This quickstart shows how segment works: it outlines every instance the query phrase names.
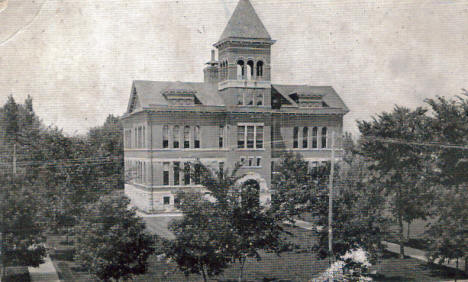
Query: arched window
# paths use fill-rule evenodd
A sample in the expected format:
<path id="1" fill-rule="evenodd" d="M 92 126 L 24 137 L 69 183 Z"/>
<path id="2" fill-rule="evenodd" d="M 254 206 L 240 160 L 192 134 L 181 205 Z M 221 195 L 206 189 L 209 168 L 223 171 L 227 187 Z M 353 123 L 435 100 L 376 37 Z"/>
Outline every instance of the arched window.
<path id="1" fill-rule="evenodd" d="M 321 142 L 321 147 L 323 148 L 327 148 L 327 127 L 323 127 L 322 129 Z"/>
<path id="2" fill-rule="evenodd" d="M 294 127 L 293 132 L 293 148 L 298 148 L 298 141 L 299 129 L 298 127 Z"/>
<path id="3" fill-rule="evenodd" d="M 184 129 L 184 148 L 190 148 L 190 126 L 185 126 Z"/>
<path id="4" fill-rule="evenodd" d="M 175 125 L 177 126 L 174 126 L 173 131 L 173 148 L 179 148 L 179 126 Z"/>
<path id="5" fill-rule="evenodd" d="M 303 139 L 303 148 L 307 148 L 308 146 L 308 127 L 304 127 L 303 130 L 303 137 L 302 135 Z"/>
<path id="6" fill-rule="evenodd" d="M 195 148 L 200 148 L 200 126 L 196 126 L 194 130 L 194 142 Z"/>
<path id="7" fill-rule="evenodd" d="M 263 75 L 263 69 L 264 63 L 262 61 L 258 61 L 257 64 L 257 69 L 256 76 L 258 77 L 262 77 Z"/>
<path id="8" fill-rule="evenodd" d="M 222 124 L 219 128 L 219 148 L 223 148 L 224 146 L 224 127 Z"/>
<path id="9" fill-rule="evenodd" d="M 169 126 L 165 125 L 163 127 L 163 134 L 162 132 L 163 138 L 163 148 L 167 148 L 169 147 L 168 134 L 168 127 Z"/>
<path id="10" fill-rule="evenodd" d="M 252 80 L 254 76 L 254 62 L 250 60 L 247 63 L 247 78 L 248 80 Z"/>
<path id="11" fill-rule="evenodd" d="M 243 60 L 239 60 L 237 63 L 237 78 L 238 80 L 242 80 L 245 79 L 245 67 L 244 62 Z"/>
<path id="12" fill-rule="evenodd" d="M 317 127 L 313 127 L 312 132 L 312 148 L 317 148 L 318 144 L 318 138 L 317 140 L 318 133 L 318 129 Z"/>

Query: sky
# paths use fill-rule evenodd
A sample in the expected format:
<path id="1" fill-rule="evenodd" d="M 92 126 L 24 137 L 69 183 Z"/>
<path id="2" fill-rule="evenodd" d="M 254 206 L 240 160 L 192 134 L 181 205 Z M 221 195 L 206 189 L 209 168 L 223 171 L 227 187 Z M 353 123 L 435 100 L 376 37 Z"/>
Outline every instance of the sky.
<path id="1" fill-rule="evenodd" d="M 69 134 L 82 134 L 92 127 L 103 123 L 108 114 L 121 115 L 126 111 L 132 80 L 162 80 L 203 81 L 203 66 L 210 58 L 211 45 L 217 42 L 238 0 L 0 0 L 0 103 L 4 104 L 9 94 L 22 103 L 28 94 L 32 96 L 35 110 L 45 124 L 57 126 Z M 332 85 L 351 111 L 345 117 L 345 130 L 357 134 L 356 120 L 368 119 L 383 111 L 391 111 L 396 104 L 412 108 L 424 105 L 424 99 L 439 96 L 452 96 L 460 94 L 462 88 L 468 88 L 468 1 L 430 0 L 352 0 L 250 0 L 273 39 L 277 40 L 272 50 L 272 83 L 292 84 Z"/>

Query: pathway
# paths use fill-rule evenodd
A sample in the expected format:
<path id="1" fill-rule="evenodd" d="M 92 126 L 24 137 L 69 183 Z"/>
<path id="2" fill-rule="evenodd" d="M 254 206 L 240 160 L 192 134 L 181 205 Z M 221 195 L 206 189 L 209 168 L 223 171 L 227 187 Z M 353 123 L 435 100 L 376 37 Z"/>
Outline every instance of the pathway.
<path id="1" fill-rule="evenodd" d="M 56 282 L 60 281 L 56 270 L 54 265 L 53 264 L 49 255 L 47 255 L 44 260 L 44 263 L 40 264 L 39 267 L 28 267 L 28 270 L 30 275 L 31 281 L 36 282 Z"/>

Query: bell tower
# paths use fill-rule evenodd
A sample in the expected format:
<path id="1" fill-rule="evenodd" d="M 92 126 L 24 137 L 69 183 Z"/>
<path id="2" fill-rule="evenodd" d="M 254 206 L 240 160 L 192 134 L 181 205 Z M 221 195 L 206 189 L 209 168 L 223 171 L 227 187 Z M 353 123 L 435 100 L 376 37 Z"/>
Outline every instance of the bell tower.
<path id="1" fill-rule="evenodd" d="M 219 80 L 218 89 L 227 106 L 247 106 L 270 107 L 271 103 L 271 46 L 276 42 L 271 37 L 255 11 L 249 0 L 240 0 L 218 42 L 214 44 L 218 51 L 219 73 Z"/>

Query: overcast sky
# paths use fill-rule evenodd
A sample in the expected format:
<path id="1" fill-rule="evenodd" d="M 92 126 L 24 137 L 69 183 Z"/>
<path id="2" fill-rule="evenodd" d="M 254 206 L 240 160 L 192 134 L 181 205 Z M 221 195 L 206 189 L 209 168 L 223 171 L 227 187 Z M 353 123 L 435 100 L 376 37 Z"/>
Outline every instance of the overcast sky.
<path id="1" fill-rule="evenodd" d="M 126 111 L 132 80 L 166 80 L 201 81 L 203 64 L 209 60 L 212 44 L 218 40 L 238 0 L 0 0 L 0 96 L 0 104 L 4 103 L 10 93 L 21 103 L 29 93 L 33 98 L 36 112 L 46 124 L 56 125 L 69 133 L 84 133 L 88 128 L 102 123 L 109 113 L 120 115 Z M 272 83 L 332 85 L 352 111 L 345 118 L 345 130 L 356 132 L 355 119 L 367 119 L 378 112 L 391 110 L 395 104 L 416 107 L 426 98 L 438 95 L 452 96 L 461 93 L 460 88 L 468 88 L 468 1 L 431 0 L 398 1 L 272 0 L 250 0 L 276 43 L 272 53 Z"/>

